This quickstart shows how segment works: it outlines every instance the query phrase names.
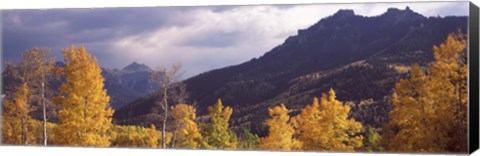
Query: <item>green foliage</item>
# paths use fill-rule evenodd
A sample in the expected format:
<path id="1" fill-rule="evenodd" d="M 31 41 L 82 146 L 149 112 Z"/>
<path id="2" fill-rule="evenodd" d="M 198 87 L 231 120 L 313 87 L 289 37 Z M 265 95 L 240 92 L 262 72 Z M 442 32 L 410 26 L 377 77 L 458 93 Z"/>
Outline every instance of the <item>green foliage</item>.
<path id="1" fill-rule="evenodd" d="M 365 131 L 365 136 L 363 141 L 364 149 L 365 151 L 370 152 L 375 152 L 382 151 L 383 149 L 380 142 L 381 141 L 381 137 L 375 129 L 374 127 L 369 126 L 368 125 Z"/>
<path id="2" fill-rule="evenodd" d="M 209 114 L 210 123 L 205 124 L 204 138 L 209 147 L 206 148 L 219 149 L 236 149 L 237 145 L 237 139 L 236 135 L 229 127 L 229 123 L 230 117 L 233 111 L 233 109 L 229 107 L 224 107 L 221 100 L 219 98 L 216 104 L 208 108 Z"/>
<path id="3" fill-rule="evenodd" d="M 239 143 L 239 149 L 248 150 L 255 150 L 257 147 L 259 143 L 259 139 L 258 135 L 251 133 L 247 128 L 243 128 L 242 132 L 240 136 Z"/>

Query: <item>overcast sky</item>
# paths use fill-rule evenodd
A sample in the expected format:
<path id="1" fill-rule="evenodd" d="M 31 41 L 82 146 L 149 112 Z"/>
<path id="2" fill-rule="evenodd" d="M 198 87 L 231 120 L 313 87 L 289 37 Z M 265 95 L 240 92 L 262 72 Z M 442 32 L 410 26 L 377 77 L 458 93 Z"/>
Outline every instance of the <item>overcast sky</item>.
<path id="1" fill-rule="evenodd" d="M 31 10 L 2 10 L 2 54 L 3 60 L 18 61 L 25 49 L 36 47 L 49 47 L 55 55 L 57 60 L 64 60 L 59 51 L 71 44 L 86 46 L 88 52 L 97 57 L 101 66 L 109 68 L 122 68 L 134 61 L 145 64 L 153 68 L 163 65 L 170 65 L 178 62 L 183 64 L 184 78 L 189 77 L 213 69 L 241 63 L 262 55 L 284 41 L 288 36 L 296 35 L 298 29 L 305 29 L 325 17 L 332 15 L 340 9 L 353 9 L 356 15 L 375 16 L 384 13 L 388 8 L 393 7 L 403 9 L 407 6 L 412 10 L 426 16 L 468 16 L 468 2 L 424 2 L 420 3 L 386 3 L 340 4 L 252 6 L 229 6 L 129 8 L 63 9 Z"/>

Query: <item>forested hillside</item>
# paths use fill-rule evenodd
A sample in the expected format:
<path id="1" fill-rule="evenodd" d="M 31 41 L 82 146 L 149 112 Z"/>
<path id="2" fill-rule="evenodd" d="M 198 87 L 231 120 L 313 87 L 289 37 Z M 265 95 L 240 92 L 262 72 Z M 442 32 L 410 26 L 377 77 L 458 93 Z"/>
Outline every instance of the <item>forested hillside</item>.
<path id="1" fill-rule="evenodd" d="M 134 62 L 122 69 L 105 69 L 100 67 L 97 58 L 84 46 L 70 46 L 61 50 L 63 61 L 56 61 L 48 48 L 31 48 L 22 53 L 20 62 L 7 63 L 2 76 L 3 85 L 2 106 L 2 144 L 25 145 L 43 145 L 93 147 L 134 147 L 225 150 L 248 150 L 382 152 L 444 152 L 465 153 L 468 149 L 468 89 L 468 57 L 467 53 L 468 39 L 466 35 L 467 17 L 425 17 L 407 8 L 403 10 L 392 8 L 383 14 L 375 17 L 358 16 L 351 10 L 341 10 L 306 29 L 299 30 L 297 35 L 287 38 L 285 42 L 260 57 L 240 64 L 206 72 L 185 80 L 180 80 L 181 64 L 160 67 L 154 70 L 145 65 Z"/>
<path id="2" fill-rule="evenodd" d="M 318 97 L 330 88 L 335 88 L 339 99 L 346 102 L 352 106 L 352 116 L 364 124 L 379 127 L 386 121 L 390 106 L 388 102 L 395 83 L 401 78 L 405 78 L 411 64 L 417 63 L 423 66 L 433 60 L 432 46 L 441 43 L 449 33 L 455 32 L 459 29 L 465 32 L 467 25 L 467 17 L 425 17 L 407 8 L 403 10 L 390 8 L 384 14 L 373 17 L 365 17 L 357 15 L 351 10 L 340 10 L 333 15 L 324 19 L 306 29 L 299 30 L 297 35 L 287 38 L 284 43 L 274 48 L 262 56 L 241 64 L 205 72 L 184 81 L 190 94 L 190 102 L 197 104 L 198 111 L 202 115 L 206 115 L 206 106 L 213 104 L 219 98 L 236 110 L 233 114 L 233 125 L 241 127 L 247 127 L 255 132 L 263 135 L 266 131 L 266 126 L 260 122 L 251 122 L 265 119 L 267 108 L 280 103 L 285 103 L 287 107 L 292 108 L 295 115 L 303 107 L 311 101 L 311 97 Z M 131 123 L 141 122 L 155 104 L 151 102 L 160 97 L 156 95 L 150 95 L 139 99 L 131 103 L 124 108 L 117 111 L 114 118 L 120 123 Z"/>

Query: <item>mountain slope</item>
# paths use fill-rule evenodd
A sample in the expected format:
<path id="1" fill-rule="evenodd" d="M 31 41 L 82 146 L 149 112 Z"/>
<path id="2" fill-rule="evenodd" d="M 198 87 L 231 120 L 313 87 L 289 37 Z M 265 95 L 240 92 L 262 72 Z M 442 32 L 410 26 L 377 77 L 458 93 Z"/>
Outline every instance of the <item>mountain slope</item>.
<path id="1" fill-rule="evenodd" d="M 197 103 L 197 110 L 202 115 L 206 114 L 206 107 L 215 103 L 216 99 L 221 98 L 225 105 L 233 107 L 234 111 L 231 123 L 236 126 L 249 127 L 255 132 L 263 132 L 266 127 L 262 124 L 267 114 L 267 108 L 284 102 L 288 108 L 298 109 L 310 103 L 313 97 L 318 96 L 332 87 L 336 90 L 338 99 L 346 102 L 353 107 L 352 116 L 366 124 L 377 126 L 386 119 L 386 112 L 388 112 L 388 99 L 394 84 L 399 79 L 405 76 L 405 72 L 412 63 L 417 63 L 424 65 L 433 59 L 432 46 L 445 40 L 448 33 L 455 32 L 459 29 L 466 33 L 467 23 L 467 17 L 425 17 L 407 8 L 403 10 L 392 8 L 388 9 L 386 13 L 373 17 L 356 16 L 352 10 L 341 10 L 331 16 L 321 20 L 307 29 L 299 30 L 297 35 L 287 38 L 284 43 L 274 48 L 260 57 L 241 64 L 214 70 L 203 73 L 184 81 L 191 96 L 191 101 Z M 147 114 L 131 112 L 136 109 L 149 110 L 158 96 L 149 95 L 127 105 L 128 109 L 121 109 L 113 115 L 118 123 L 129 119 L 129 123 L 135 123 L 134 119 Z"/>

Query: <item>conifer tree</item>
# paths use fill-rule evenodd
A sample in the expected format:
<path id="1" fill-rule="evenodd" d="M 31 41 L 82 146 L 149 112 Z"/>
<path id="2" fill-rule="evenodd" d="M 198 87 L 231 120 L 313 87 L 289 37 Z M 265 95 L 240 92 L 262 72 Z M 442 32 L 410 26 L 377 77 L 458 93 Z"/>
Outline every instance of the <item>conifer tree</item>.
<path id="1" fill-rule="evenodd" d="M 300 143 L 292 137 L 295 131 L 290 123 L 289 124 L 290 116 L 288 115 L 289 111 L 282 103 L 282 105 L 273 107 L 268 109 L 268 111 L 270 118 L 266 120 L 266 124 L 267 124 L 269 128 L 269 132 L 267 137 L 260 138 L 259 143 L 259 148 L 266 150 L 281 150 L 288 151 L 299 147 Z"/>
<path id="2" fill-rule="evenodd" d="M 219 149 L 236 149 L 237 145 L 237 139 L 235 134 L 229 127 L 229 123 L 230 117 L 233 111 L 233 109 L 229 107 L 224 107 L 221 100 L 218 99 L 217 103 L 212 106 L 209 106 L 208 108 L 210 123 L 206 124 L 204 135 L 204 139 L 208 145 L 208 148 Z"/>
<path id="3" fill-rule="evenodd" d="M 56 136 L 54 142 L 60 145 L 79 146 L 100 146 L 104 147 L 110 145 L 109 139 L 106 131 L 112 126 L 112 118 L 113 110 L 109 105 L 109 98 L 104 87 L 104 79 L 101 74 L 101 69 L 97 63 L 96 58 L 88 53 L 83 45 L 77 49 L 73 46 L 62 50 L 66 66 L 60 69 L 61 74 L 65 76 L 66 81 L 59 89 L 60 95 L 55 98 L 54 102 L 58 109 L 58 114 L 59 122 L 54 131 Z"/>

